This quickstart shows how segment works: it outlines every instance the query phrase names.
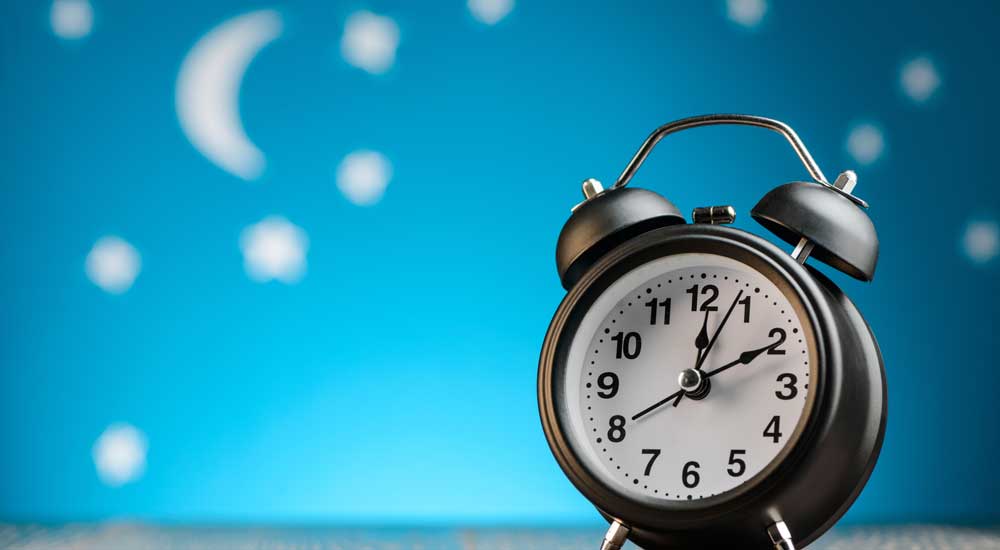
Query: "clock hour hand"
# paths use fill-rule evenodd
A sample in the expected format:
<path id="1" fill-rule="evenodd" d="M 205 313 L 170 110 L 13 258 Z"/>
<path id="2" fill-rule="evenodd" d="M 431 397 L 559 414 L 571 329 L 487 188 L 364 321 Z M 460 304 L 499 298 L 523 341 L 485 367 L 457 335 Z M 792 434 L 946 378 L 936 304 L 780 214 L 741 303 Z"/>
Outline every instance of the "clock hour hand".
<path id="1" fill-rule="evenodd" d="M 695 368 L 700 368 L 698 367 L 701 363 L 701 358 L 704 351 L 709 343 L 707 324 L 709 315 L 709 311 L 706 310 L 702 326 L 695 340 L 695 345 L 697 349 Z"/>
<path id="2" fill-rule="evenodd" d="M 736 306 L 742 296 L 743 291 L 741 289 L 737 295 L 708 344 L 703 353 L 700 354 L 700 357 L 694 369 L 700 369 L 714 345 Z"/>

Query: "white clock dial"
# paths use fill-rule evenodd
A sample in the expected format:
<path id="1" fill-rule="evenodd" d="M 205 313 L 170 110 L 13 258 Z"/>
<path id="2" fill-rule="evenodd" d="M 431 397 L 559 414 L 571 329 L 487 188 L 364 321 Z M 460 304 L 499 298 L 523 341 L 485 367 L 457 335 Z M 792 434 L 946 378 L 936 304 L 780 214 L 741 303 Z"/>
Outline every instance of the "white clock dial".
<path id="1" fill-rule="evenodd" d="M 787 295 L 774 282 L 747 265 L 730 258 L 712 254 L 688 253 L 660 258 L 630 271 L 605 290 L 586 314 L 570 345 L 564 391 L 572 430 L 570 436 L 585 462 L 606 482 L 624 491 L 664 500 L 696 500 L 723 494 L 760 478 L 785 456 L 805 424 L 812 404 L 815 352 L 812 330 L 797 297 Z M 679 376 L 687 370 L 688 384 L 703 380 L 696 391 L 682 392 Z"/>

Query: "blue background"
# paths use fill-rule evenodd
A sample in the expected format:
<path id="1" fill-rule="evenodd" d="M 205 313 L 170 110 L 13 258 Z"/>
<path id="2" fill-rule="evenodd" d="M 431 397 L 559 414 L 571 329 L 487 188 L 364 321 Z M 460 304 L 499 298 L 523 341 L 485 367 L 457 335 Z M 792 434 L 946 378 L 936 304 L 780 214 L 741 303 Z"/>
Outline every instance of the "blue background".
<path id="1" fill-rule="evenodd" d="M 0 16 L 0 164 L 0 307 L 0 517 L 8 519 L 90 519 L 114 517 L 204 521 L 562 523 L 597 522 L 596 513 L 559 472 L 540 431 L 535 398 L 536 357 L 550 317 L 563 294 L 554 268 L 554 242 L 586 176 L 611 182 L 650 130 L 668 120 L 706 112 L 746 112 L 781 118 L 797 129 L 829 176 L 855 167 L 883 243 L 879 272 L 871 285 L 831 273 L 865 313 L 882 345 L 890 384 L 890 422 L 882 458 L 867 488 L 846 518 L 848 522 L 1000 522 L 996 343 L 997 263 L 971 263 L 959 247 L 964 226 L 971 219 L 997 220 L 1000 196 L 988 167 L 999 146 L 996 63 L 998 11 L 994 2 L 773 2 L 760 28 L 748 30 L 727 21 L 722 2 L 520 2 L 508 17 L 492 28 L 474 21 L 463 2 L 136 2 L 95 0 L 95 31 L 81 42 L 53 37 L 45 2 L 5 2 Z M 241 181 L 207 161 L 187 141 L 173 108 L 177 72 L 187 51 L 208 30 L 233 15 L 271 6 L 283 15 L 286 32 L 255 58 L 241 88 L 241 114 L 248 133 L 267 156 L 267 172 L 256 182 Z M 669 138 L 633 181 L 664 193 L 685 211 L 700 205 L 733 203 L 739 212 L 738 227 L 760 232 L 746 212 L 771 186 L 807 176 L 781 138 L 754 128 L 713 128 Z M 308 273 L 299 284 L 256 283 L 245 275 L 238 241 L 241 229 L 271 214 L 283 215 L 309 234 Z M 396 63 L 388 74 L 374 77 L 343 62 L 338 46 L 345 18 L 360 7 L 393 17 L 402 32 Z M 94 471 L 90 447 L 107 426 L 121 420 L 138 426 L 150 440 L 146 474 L 119 489 L 103 485 Z M 381 202 L 365 209 L 339 194 L 332 173 L 344 155 L 365 146 L 389 157 L 395 173 Z M 104 234 L 120 234 L 140 251 L 144 268 L 132 288 L 121 296 L 105 293 L 86 278 L 83 259 Z M 899 90 L 899 67 L 914 55 L 930 55 L 941 72 L 942 87 L 931 101 L 917 106 Z M 859 121 L 874 121 L 885 131 L 886 154 L 872 166 L 858 167 L 845 150 L 846 133 Z"/>

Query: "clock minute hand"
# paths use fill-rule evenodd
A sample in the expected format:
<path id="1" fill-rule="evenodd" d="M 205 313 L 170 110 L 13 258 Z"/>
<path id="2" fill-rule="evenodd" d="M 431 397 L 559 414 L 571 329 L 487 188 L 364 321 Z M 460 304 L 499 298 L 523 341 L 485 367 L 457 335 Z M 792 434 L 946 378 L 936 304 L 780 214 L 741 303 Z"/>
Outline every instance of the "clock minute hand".
<path id="1" fill-rule="evenodd" d="M 760 355 L 765 352 L 771 349 L 776 344 L 770 344 L 761 348 L 746 351 L 740 354 L 739 358 L 733 361 L 711 371 L 705 374 L 706 379 L 737 365 L 750 363 Z"/>

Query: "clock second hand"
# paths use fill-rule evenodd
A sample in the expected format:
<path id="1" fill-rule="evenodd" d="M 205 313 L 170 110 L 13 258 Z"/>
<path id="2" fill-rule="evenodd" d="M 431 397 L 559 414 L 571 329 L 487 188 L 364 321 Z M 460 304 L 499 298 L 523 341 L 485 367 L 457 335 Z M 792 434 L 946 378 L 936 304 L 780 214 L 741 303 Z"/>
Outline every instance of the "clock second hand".
<path id="1" fill-rule="evenodd" d="M 700 370 L 721 332 L 734 310 L 742 295 L 743 290 L 741 289 L 734 300 L 712 337 L 704 348 L 700 345 L 703 335 L 707 326 L 708 312 L 706 312 L 705 322 L 702 331 L 696 340 L 696 345 L 700 349 L 694 370 Z M 685 392 L 683 391 L 675 397 L 672 406 L 677 407 L 683 398 Z M 702 379 L 707 380 L 707 375 Z"/>

